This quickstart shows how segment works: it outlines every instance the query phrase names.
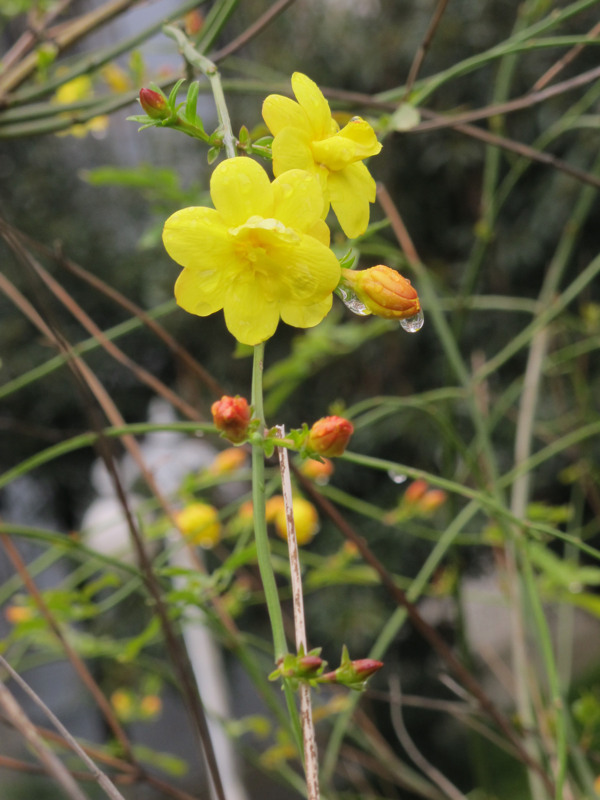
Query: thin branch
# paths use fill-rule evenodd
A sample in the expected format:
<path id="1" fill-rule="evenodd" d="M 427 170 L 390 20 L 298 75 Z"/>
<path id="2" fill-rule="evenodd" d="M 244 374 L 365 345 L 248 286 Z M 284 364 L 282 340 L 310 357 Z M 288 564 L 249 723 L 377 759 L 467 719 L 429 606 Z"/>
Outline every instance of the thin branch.
<path id="1" fill-rule="evenodd" d="M 64 738 L 72 750 L 76 753 L 89 769 L 93 777 L 111 800 L 126 800 L 105 773 L 102 772 L 60 721 L 39 696 L 9 663 L 0 654 L 0 663 L 12 678 L 44 713 Z"/>
<path id="2" fill-rule="evenodd" d="M 427 760 L 419 750 L 410 736 L 404 722 L 402 712 L 402 699 L 399 676 L 395 675 L 389 681 L 391 698 L 390 710 L 392 725 L 400 743 L 413 763 L 422 770 L 432 783 L 436 784 L 440 790 L 453 800 L 466 800 L 465 796 L 449 779 Z"/>
<path id="3" fill-rule="evenodd" d="M 253 39 L 267 27 L 278 16 L 292 4 L 296 0 L 278 0 L 242 33 L 222 48 L 211 54 L 211 60 L 216 63 L 233 54 Z"/>
<path id="4" fill-rule="evenodd" d="M 429 25 L 421 43 L 418 48 L 411 66 L 405 86 L 405 90 L 404 99 L 410 94 L 432 40 L 439 24 L 448 4 L 448 0 L 438 0 L 437 7 L 430 21 Z"/>
<path id="5" fill-rule="evenodd" d="M 516 749 L 522 762 L 539 774 L 548 790 L 553 794 L 553 786 L 543 766 L 529 756 L 513 727 L 508 720 L 498 709 L 471 673 L 464 667 L 444 640 L 438 633 L 420 614 L 415 604 L 410 601 L 403 590 L 398 586 L 392 575 L 372 552 L 365 539 L 356 532 L 332 503 L 319 492 L 311 482 L 295 469 L 295 475 L 304 490 L 347 539 L 355 544 L 365 562 L 375 569 L 382 583 L 397 604 L 404 608 L 414 627 L 429 643 L 474 698 Z"/>
<path id="6" fill-rule="evenodd" d="M 293 599 L 293 610 L 297 653 L 308 653 L 301 572 L 293 509 L 293 501 L 288 450 L 283 447 L 278 447 L 282 491 L 286 514 L 286 526 Z M 304 762 L 308 800 L 319 800 L 320 794 L 317 747 L 313 720 L 310 687 L 306 682 L 301 681 L 299 686 L 304 752 Z M 278 438 L 285 439 L 285 427 L 280 425 L 276 427 Z"/>
<path id="7" fill-rule="evenodd" d="M 575 46 L 565 54 L 536 81 L 531 90 L 536 91 L 545 87 L 549 82 L 555 78 L 557 74 L 567 66 L 585 49 L 586 45 L 582 43 Z M 592 39 L 597 38 L 600 33 L 600 23 L 598 23 L 587 33 L 587 38 Z"/>
<path id="8" fill-rule="evenodd" d="M 70 800 L 88 800 L 87 796 L 82 792 L 67 769 L 42 740 L 35 728 L 4 683 L 0 682 L 0 705 L 15 727 L 22 735 L 41 761 L 46 771 L 61 787 Z"/>

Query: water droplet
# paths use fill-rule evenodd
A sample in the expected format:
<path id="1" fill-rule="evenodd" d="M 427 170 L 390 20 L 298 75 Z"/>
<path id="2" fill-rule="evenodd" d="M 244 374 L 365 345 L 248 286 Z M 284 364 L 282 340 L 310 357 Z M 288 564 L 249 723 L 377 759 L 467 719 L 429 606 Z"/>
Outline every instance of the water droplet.
<path id="1" fill-rule="evenodd" d="M 416 315 L 400 320 L 400 325 L 405 331 L 410 333 L 414 333 L 418 331 L 423 327 L 424 323 L 424 316 L 422 311 L 420 310 Z"/>
<path id="2" fill-rule="evenodd" d="M 347 308 L 357 315 L 364 316 L 370 314 L 370 312 L 365 305 L 356 295 L 353 291 L 346 287 L 339 287 L 339 292 L 342 299 Z"/>
<path id="3" fill-rule="evenodd" d="M 400 484 L 404 483 L 408 479 L 406 475 L 397 471 L 393 469 L 388 470 L 388 475 L 392 481 L 396 484 Z"/>

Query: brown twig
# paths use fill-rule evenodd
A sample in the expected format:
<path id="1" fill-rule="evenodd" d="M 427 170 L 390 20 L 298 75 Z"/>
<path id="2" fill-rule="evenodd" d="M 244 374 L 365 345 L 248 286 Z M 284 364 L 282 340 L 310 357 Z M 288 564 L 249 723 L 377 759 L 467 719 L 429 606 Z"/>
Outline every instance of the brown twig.
<path id="1" fill-rule="evenodd" d="M 364 560 L 377 572 L 383 585 L 397 604 L 404 608 L 414 627 L 429 643 L 465 687 L 477 701 L 484 712 L 488 715 L 516 749 L 522 762 L 539 774 L 547 789 L 553 794 L 553 785 L 543 766 L 529 756 L 514 729 L 504 715 L 500 712 L 472 674 L 464 667 L 444 640 L 433 627 L 426 622 L 419 612 L 415 604 L 410 601 L 403 590 L 398 586 L 392 575 L 372 552 L 363 537 L 358 534 L 332 503 L 319 492 L 311 481 L 301 474 L 298 470 L 294 470 L 296 478 L 304 490 L 347 539 L 355 544 Z"/>
<path id="2" fill-rule="evenodd" d="M 121 483 L 113 458 L 110 443 L 103 434 L 101 425 L 95 424 L 99 436 L 97 446 L 113 482 L 117 497 L 123 509 L 126 522 L 130 531 L 133 545 L 141 567 L 146 587 L 153 600 L 168 650 L 187 702 L 187 707 L 203 747 L 209 770 L 219 800 L 225 800 L 217 763 L 209 733 L 206 717 L 185 649 L 175 634 L 172 623 L 164 603 L 160 586 L 155 576 L 140 532 L 129 507 L 125 491 Z M 126 424 L 108 392 L 83 360 L 76 356 L 68 343 L 43 321 L 42 330 L 68 358 L 68 364 L 84 396 L 94 397 L 112 424 L 120 426 Z M 133 436 L 127 435 L 121 439 L 141 470 L 144 477 L 175 527 L 178 527 L 172 510 L 159 490 L 151 474 L 145 466 L 139 445 Z M 17 250 L 19 257 L 27 267 L 31 266 L 26 251 Z M 88 404 L 93 414 L 96 407 Z"/>
<path id="3" fill-rule="evenodd" d="M 10 232 L 22 242 L 49 259 L 53 259 L 58 266 L 74 275 L 105 296 L 132 315 L 139 319 L 141 323 L 155 334 L 169 348 L 176 358 L 201 380 L 216 398 L 226 393 L 223 388 L 197 360 L 170 335 L 160 323 L 150 317 L 143 309 L 100 278 L 82 267 L 57 250 L 52 250 L 45 245 L 27 236 L 0 218 L 0 228 L 6 232 Z"/>
<path id="4" fill-rule="evenodd" d="M 301 570 L 293 511 L 293 501 L 288 450 L 280 446 L 277 450 L 280 465 L 281 483 L 286 515 L 286 529 L 292 588 L 296 652 L 308 653 Z M 304 763 L 308 800 L 319 800 L 320 794 L 317 747 L 313 720 L 310 687 L 306 682 L 302 681 L 299 686 L 304 752 Z M 277 436 L 281 439 L 285 439 L 285 426 L 276 426 Z"/>
<path id="5" fill-rule="evenodd" d="M 532 88 L 532 91 L 540 90 L 556 77 L 556 75 L 572 62 L 587 46 L 582 43 L 575 46 L 565 54 L 536 81 Z M 598 23 L 587 33 L 587 38 L 592 39 L 596 38 L 600 32 L 600 23 Z"/>
<path id="6" fill-rule="evenodd" d="M 20 687 L 44 713 L 64 738 L 68 747 L 76 753 L 89 769 L 92 777 L 100 786 L 111 800 L 126 800 L 117 789 L 107 775 L 101 771 L 56 716 L 29 685 L 0 654 L 0 664 Z"/>
<path id="7" fill-rule="evenodd" d="M 296 0 L 277 0 L 273 5 L 241 34 L 222 48 L 211 55 L 211 61 L 218 62 L 233 54 L 263 31 L 272 21 L 291 5 Z"/>
<path id="8" fill-rule="evenodd" d="M 48 747 L 39 736 L 35 728 L 4 683 L 0 682 L 0 705 L 15 727 L 21 734 L 39 758 L 45 770 L 61 787 L 70 800 L 89 800 L 82 792 L 69 772 L 63 764 Z"/>
<path id="9" fill-rule="evenodd" d="M 448 4 L 448 0 L 438 0 L 438 3 L 422 41 L 417 50 L 415 56 L 411 65 L 405 87 L 404 99 L 409 95 L 416 79 L 435 33 Z"/>
<path id="10" fill-rule="evenodd" d="M 62 0 L 47 11 L 39 22 L 33 23 L 29 22 L 29 26 L 9 50 L 5 54 L 2 58 L 2 66 L 4 71 L 11 69 L 15 63 L 21 59 L 37 42 L 44 39 L 44 32 L 50 23 L 64 12 L 75 0 Z"/>
<path id="11" fill-rule="evenodd" d="M 101 6 L 70 21 L 60 28 L 62 29 L 53 35 L 49 33 L 49 37 L 56 49 L 57 54 L 63 51 L 95 29 L 111 20 L 140 0 L 110 0 Z M 14 65 L 12 69 L 3 72 L 0 76 L 0 98 L 21 84 L 38 66 L 38 54 L 33 52 Z"/>
<path id="12" fill-rule="evenodd" d="M 0 533 L 0 540 L 8 557 L 33 600 L 36 606 L 61 646 L 63 651 L 79 677 L 90 693 L 107 722 L 113 734 L 131 763 L 135 765 L 136 761 L 131 745 L 110 704 L 91 674 L 85 663 L 74 649 L 49 608 L 31 576 L 19 552 L 10 537 L 4 533 Z"/>
<path id="13" fill-rule="evenodd" d="M 530 108 L 556 96 L 588 84 L 600 78 L 600 67 L 596 67 L 553 86 L 537 91 L 533 91 L 515 99 L 456 115 L 448 116 L 422 110 L 423 116 L 430 117 L 429 121 L 423 122 L 411 129 L 409 133 L 430 131 L 448 127 L 459 129 L 463 124 L 487 118 Z"/>

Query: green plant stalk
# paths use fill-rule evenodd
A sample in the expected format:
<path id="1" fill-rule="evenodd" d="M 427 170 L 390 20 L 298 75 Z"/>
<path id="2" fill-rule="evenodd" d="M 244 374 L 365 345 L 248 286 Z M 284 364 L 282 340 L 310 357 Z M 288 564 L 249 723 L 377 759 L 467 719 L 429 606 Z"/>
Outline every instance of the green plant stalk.
<path id="1" fill-rule="evenodd" d="M 472 502 L 463 508 L 444 532 L 414 579 L 406 595 L 411 602 L 416 602 L 424 590 L 446 553 L 462 530 L 480 509 L 478 502 Z M 334 774 L 345 733 L 360 699 L 360 695 L 354 695 L 350 698 L 348 706 L 337 718 L 332 730 L 323 761 L 322 775 L 324 783 L 330 783 Z M 383 658 L 386 652 L 396 638 L 407 617 L 405 608 L 397 608 L 380 632 L 370 652 L 368 657 L 379 660 Z"/>
<path id="2" fill-rule="evenodd" d="M 232 158 L 236 156 L 236 139 L 233 134 L 228 110 L 223 91 L 220 75 L 216 65 L 205 56 L 197 51 L 183 33 L 177 28 L 173 26 L 165 26 L 163 29 L 164 33 L 175 41 L 180 51 L 188 63 L 197 68 L 208 78 L 214 98 L 220 124 L 223 130 L 223 143 L 227 157 Z"/>
<path id="3" fill-rule="evenodd" d="M 262 442 L 252 444 L 252 491 L 254 530 L 258 562 L 273 638 L 275 661 L 284 656 L 288 651 L 279 596 L 272 564 L 266 522 L 266 506 L 264 452 Z M 264 342 L 254 346 L 253 359 L 252 386 L 251 403 L 254 417 L 260 421 L 261 437 L 266 427 L 264 415 L 262 381 L 264 361 Z M 283 688 L 299 753 L 303 752 L 301 727 L 294 694 L 287 680 L 283 679 Z"/>

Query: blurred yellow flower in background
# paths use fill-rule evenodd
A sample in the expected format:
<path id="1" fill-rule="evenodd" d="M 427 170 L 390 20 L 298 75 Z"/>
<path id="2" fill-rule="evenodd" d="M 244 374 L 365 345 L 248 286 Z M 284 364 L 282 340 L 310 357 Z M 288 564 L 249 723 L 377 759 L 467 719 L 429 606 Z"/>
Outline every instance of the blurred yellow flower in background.
<path id="1" fill-rule="evenodd" d="M 181 531 L 190 543 L 208 549 L 213 547 L 221 540 L 221 526 L 216 508 L 211 505 L 201 502 L 195 502 L 187 506 L 182 510 L 176 513 L 176 522 Z"/>

